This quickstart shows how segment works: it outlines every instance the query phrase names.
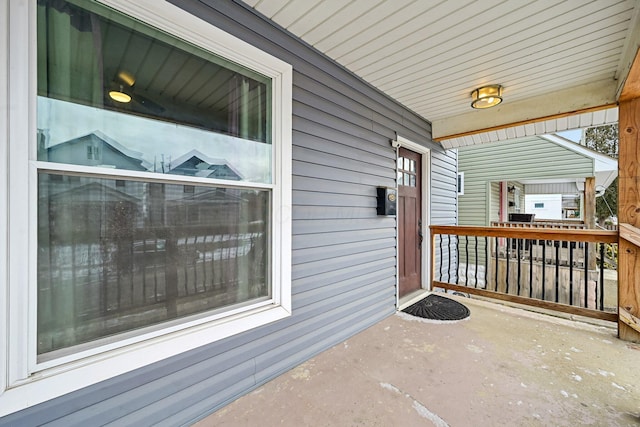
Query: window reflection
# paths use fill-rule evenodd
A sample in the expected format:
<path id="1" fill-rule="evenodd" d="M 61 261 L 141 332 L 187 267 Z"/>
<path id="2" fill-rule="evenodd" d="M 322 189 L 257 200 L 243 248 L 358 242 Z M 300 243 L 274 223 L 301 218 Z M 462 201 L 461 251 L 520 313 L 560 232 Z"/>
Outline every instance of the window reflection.
<path id="1" fill-rule="evenodd" d="M 37 341 L 38 361 L 47 360 L 102 342 L 105 337 L 149 327 L 161 329 L 161 323 L 200 314 L 204 316 L 271 299 L 271 188 L 251 183 L 272 184 L 272 83 L 271 79 L 90 1 L 39 0 L 37 10 L 38 35 L 37 54 L 37 128 L 38 208 Z M 91 174 L 92 166 L 102 169 Z"/>
<path id="2" fill-rule="evenodd" d="M 269 237 L 270 191 L 194 186 L 187 191 L 183 185 L 70 176 L 41 173 L 39 179 L 38 242 L 38 355 L 162 322 L 270 296 Z"/>
<path id="3" fill-rule="evenodd" d="M 38 160 L 162 173 L 175 173 L 176 166 L 185 169 L 182 157 L 194 150 L 201 164 L 193 164 L 197 171 L 187 171 L 186 175 L 271 183 L 271 83 L 270 79 L 123 16 L 113 19 L 106 18 L 111 12 L 94 3 L 86 10 L 70 1 L 38 1 Z M 215 169 L 213 174 L 204 172 L 205 167 Z"/>
<path id="4" fill-rule="evenodd" d="M 270 183 L 272 151 L 270 145 L 165 122 L 43 98 L 38 98 L 38 159 L 43 161 L 166 174 L 249 182 Z M 110 134 L 95 129 L 109 129 Z"/>

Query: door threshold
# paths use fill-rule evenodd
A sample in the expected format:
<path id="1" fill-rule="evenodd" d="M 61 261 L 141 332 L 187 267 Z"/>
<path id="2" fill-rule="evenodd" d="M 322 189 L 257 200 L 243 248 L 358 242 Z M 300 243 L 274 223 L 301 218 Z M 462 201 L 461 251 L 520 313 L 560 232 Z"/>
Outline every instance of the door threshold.
<path id="1" fill-rule="evenodd" d="M 431 291 L 427 289 L 420 289 L 411 293 L 400 298 L 398 305 L 398 311 L 401 311 L 406 308 L 419 301 L 429 295 Z"/>

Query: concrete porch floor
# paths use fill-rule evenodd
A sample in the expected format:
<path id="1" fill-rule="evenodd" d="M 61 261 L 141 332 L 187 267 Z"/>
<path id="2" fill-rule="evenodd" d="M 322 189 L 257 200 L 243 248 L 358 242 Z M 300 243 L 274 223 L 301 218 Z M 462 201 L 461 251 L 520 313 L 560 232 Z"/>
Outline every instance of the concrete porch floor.
<path id="1" fill-rule="evenodd" d="M 470 308 L 471 318 L 455 323 L 425 323 L 401 314 L 394 315 L 293 369 L 202 420 L 196 426 L 469 426 L 640 426 L 640 345 L 617 340 L 614 328 L 582 323 L 473 299 L 453 297 Z"/>

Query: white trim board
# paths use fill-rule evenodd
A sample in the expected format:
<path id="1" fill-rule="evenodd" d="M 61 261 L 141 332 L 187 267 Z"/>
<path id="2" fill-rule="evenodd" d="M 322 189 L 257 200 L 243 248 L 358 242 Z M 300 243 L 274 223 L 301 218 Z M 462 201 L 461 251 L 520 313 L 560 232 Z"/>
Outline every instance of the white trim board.
<path id="1" fill-rule="evenodd" d="M 398 149 L 402 147 L 422 155 L 421 163 L 422 165 L 422 189 L 423 194 L 421 195 L 422 203 L 422 213 L 423 235 L 424 235 L 421 261 L 422 261 L 421 269 L 422 273 L 421 286 L 423 290 L 429 290 L 431 273 L 430 262 L 429 227 L 431 223 L 431 149 L 422 145 L 416 143 L 399 135 L 397 135 L 395 140 L 391 142 L 392 146 L 396 148 L 396 163 L 397 165 Z M 396 262 L 396 307 L 399 307 L 400 302 L 399 298 L 398 265 Z M 396 260 L 398 256 L 396 245 Z"/>
<path id="2" fill-rule="evenodd" d="M 7 312 L 1 310 L 9 304 L 7 286 L 9 282 L 8 261 L 8 211 L 0 208 L 0 349 L 6 349 L 8 345 L 7 337 L 8 319 Z M 0 2 L 0 103 L 8 98 L 9 64 L 8 57 L 9 33 L 10 29 L 9 22 L 9 1 Z M 0 206 L 8 206 L 8 166 L 9 110 L 0 108 L 0 171 Z M 0 350 L 0 383 L 4 386 L 7 382 L 7 371 L 1 367 L 7 366 L 7 352 Z M 5 388 L 0 387 L 0 398 Z"/>

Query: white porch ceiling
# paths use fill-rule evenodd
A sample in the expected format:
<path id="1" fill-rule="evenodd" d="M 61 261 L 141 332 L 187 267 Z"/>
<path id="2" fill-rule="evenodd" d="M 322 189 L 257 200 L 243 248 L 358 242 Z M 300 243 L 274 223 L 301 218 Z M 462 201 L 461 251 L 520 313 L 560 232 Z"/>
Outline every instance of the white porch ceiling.
<path id="1" fill-rule="evenodd" d="M 432 122 L 434 138 L 439 139 L 558 115 L 615 104 L 640 42 L 640 1 L 632 0 L 350 0 L 243 0 L 248 5 L 288 30 L 409 108 Z M 470 91 L 485 84 L 501 84 L 504 88 L 504 101 L 500 106 L 487 110 L 471 110 Z"/>

